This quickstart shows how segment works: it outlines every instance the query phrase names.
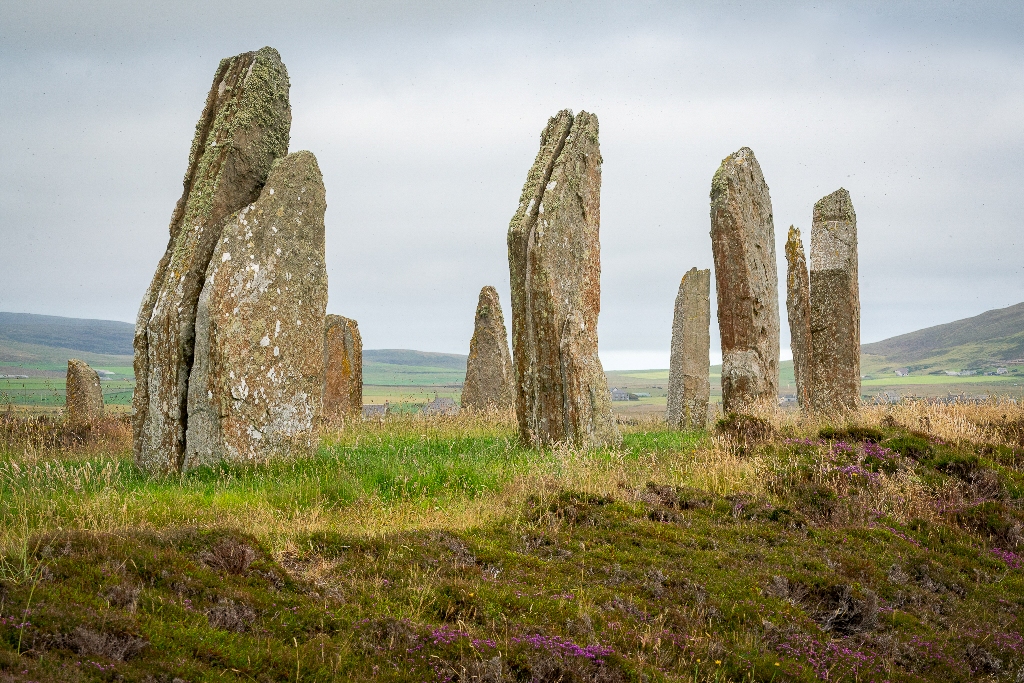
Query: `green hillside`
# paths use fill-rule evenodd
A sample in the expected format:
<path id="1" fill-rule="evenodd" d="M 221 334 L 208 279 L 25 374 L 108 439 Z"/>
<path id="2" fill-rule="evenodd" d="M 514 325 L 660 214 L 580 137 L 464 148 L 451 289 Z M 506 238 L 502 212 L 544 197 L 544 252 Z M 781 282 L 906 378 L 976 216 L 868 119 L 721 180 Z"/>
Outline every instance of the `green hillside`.
<path id="1" fill-rule="evenodd" d="M 368 361 L 364 353 L 363 376 L 364 385 L 395 386 L 418 386 L 451 385 L 461 384 L 465 377 L 465 366 L 458 370 L 436 366 L 393 364 Z"/>
<path id="2" fill-rule="evenodd" d="M 95 368 L 108 370 L 119 375 L 132 375 L 133 355 L 117 355 L 94 353 L 78 349 L 21 343 L 0 337 L 0 374 L 27 374 L 31 376 L 50 376 L 50 373 L 57 373 L 62 377 L 66 371 L 68 358 L 77 358 L 85 361 Z"/>
<path id="3" fill-rule="evenodd" d="M 1006 365 L 1011 361 L 1024 358 L 1024 303 L 989 311 L 973 317 L 920 330 L 862 346 L 862 371 L 866 374 L 891 374 L 896 368 L 907 367 L 912 374 L 940 373 L 947 371 L 973 370 L 982 373 Z"/>
<path id="4" fill-rule="evenodd" d="M 364 364 L 376 364 L 435 368 L 465 372 L 467 359 L 467 355 L 418 351 L 406 349 L 364 349 L 363 354 Z"/>
<path id="5" fill-rule="evenodd" d="M 127 322 L 72 318 L 19 313 L 0 312 L 0 339 L 26 344 L 71 349 L 106 355 L 132 355 L 133 349 L 134 325 Z"/>

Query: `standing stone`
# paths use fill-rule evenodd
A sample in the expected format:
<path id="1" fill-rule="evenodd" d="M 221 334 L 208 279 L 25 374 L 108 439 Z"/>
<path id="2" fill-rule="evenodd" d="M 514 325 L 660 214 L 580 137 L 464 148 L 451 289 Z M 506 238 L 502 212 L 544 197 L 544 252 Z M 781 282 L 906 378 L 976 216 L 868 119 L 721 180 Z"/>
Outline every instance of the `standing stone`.
<path id="1" fill-rule="evenodd" d="M 667 419 L 670 429 L 704 429 L 707 423 L 710 391 L 710 271 L 693 268 L 682 277 L 675 303 L 671 348 L 667 406 Z"/>
<path id="2" fill-rule="evenodd" d="M 810 293 L 811 364 L 810 402 L 813 411 L 824 412 L 856 408 L 860 402 L 860 316 L 856 217 L 848 191 L 842 188 L 818 201 L 814 206 L 811 239 Z"/>
<path id="3" fill-rule="evenodd" d="M 564 441 L 587 447 L 621 442 L 612 412 L 607 382 L 598 354 L 597 324 L 600 307 L 600 245 L 599 241 L 601 160 L 597 117 L 584 111 L 575 116 L 566 109 L 550 119 L 541 136 L 541 147 L 522 191 L 519 207 L 509 226 L 508 239 L 511 289 L 516 411 L 522 440 L 536 447 Z"/>
<path id="4" fill-rule="evenodd" d="M 66 418 L 69 423 L 76 424 L 89 424 L 103 417 L 104 409 L 100 380 L 97 372 L 83 361 L 76 359 L 69 359 L 66 378 Z"/>
<path id="5" fill-rule="evenodd" d="M 769 190 L 753 151 L 745 147 L 724 159 L 713 178 L 711 193 L 711 235 L 715 266 L 719 324 L 723 357 L 722 378 L 723 408 L 726 413 L 739 412 L 752 403 L 762 401 L 776 402 L 778 393 L 779 327 L 778 292 L 773 219 Z"/>
<path id="6" fill-rule="evenodd" d="M 795 381 L 798 405 L 805 410 L 809 408 L 809 391 L 811 384 L 811 338 L 810 317 L 811 303 L 808 271 L 799 229 L 790 226 L 786 245 L 787 269 L 787 308 L 793 358 Z"/>
<path id="7" fill-rule="evenodd" d="M 171 217 L 169 244 L 140 307 L 134 338 L 136 387 L 133 402 L 134 453 L 137 465 L 150 472 L 179 471 L 184 457 L 188 382 L 193 362 L 196 308 L 210 259 L 226 218 L 258 198 L 274 159 L 287 153 L 291 118 L 288 75 L 277 51 L 268 47 L 220 61 L 202 116 L 197 124 L 184 183 L 184 191 Z"/>
<path id="8" fill-rule="evenodd" d="M 325 366 L 324 415 L 332 419 L 361 416 L 362 408 L 362 344 L 357 321 L 337 315 L 327 315 L 325 325 Z"/>
<path id="9" fill-rule="evenodd" d="M 189 382 L 185 468 L 221 461 L 262 461 L 302 442 L 309 443 L 322 411 L 325 370 L 324 338 L 327 291 L 324 237 L 325 191 L 318 163 L 312 153 L 302 150 L 275 161 L 260 197 L 227 221 L 213 255 L 199 302 L 196 323 L 195 361 Z"/>
<path id="10" fill-rule="evenodd" d="M 474 332 L 471 341 L 461 402 L 463 407 L 470 407 L 480 410 L 491 408 L 505 409 L 513 405 L 513 390 L 512 363 L 505 324 L 498 294 L 493 286 L 484 286 L 480 293 L 475 316 Z"/>

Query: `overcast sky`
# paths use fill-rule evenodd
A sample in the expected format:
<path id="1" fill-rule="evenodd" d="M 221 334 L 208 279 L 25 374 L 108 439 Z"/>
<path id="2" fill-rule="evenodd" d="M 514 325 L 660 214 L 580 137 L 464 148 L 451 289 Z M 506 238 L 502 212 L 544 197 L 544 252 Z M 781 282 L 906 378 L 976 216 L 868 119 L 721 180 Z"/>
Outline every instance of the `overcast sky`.
<path id="1" fill-rule="evenodd" d="M 195 126 L 219 59 L 269 44 L 279 50 L 291 76 L 292 150 L 309 149 L 319 158 L 327 189 L 328 311 L 358 319 L 365 346 L 467 353 L 476 299 L 482 285 L 496 285 L 509 318 L 506 231 L 547 118 L 562 108 L 591 111 L 599 117 L 603 166 L 601 351 L 607 367 L 667 367 L 673 301 L 683 272 L 712 266 L 708 197 L 712 175 L 724 157 L 745 145 L 753 148 L 770 187 L 784 300 L 784 240 L 790 223 L 809 234 L 813 202 L 842 186 L 850 191 L 858 217 L 863 339 L 864 343 L 1024 301 L 1024 2 L 1000 3 L 683 3 L 293 2 L 1 2 L 0 34 L 0 310 L 133 321 L 143 293 L 164 250 Z M 789 350 L 783 302 L 783 349 Z"/>

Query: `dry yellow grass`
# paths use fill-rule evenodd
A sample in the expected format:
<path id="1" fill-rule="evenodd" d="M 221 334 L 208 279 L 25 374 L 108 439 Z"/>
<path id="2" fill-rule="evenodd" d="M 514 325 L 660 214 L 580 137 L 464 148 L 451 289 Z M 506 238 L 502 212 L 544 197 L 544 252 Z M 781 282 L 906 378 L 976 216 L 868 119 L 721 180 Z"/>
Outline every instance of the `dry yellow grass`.
<path id="1" fill-rule="evenodd" d="M 786 440 L 814 438 L 822 427 L 900 425 L 954 443 L 1014 443 L 1024 422 L 1024 408 L 1011 401 L 995 399 L 987 403 L 940 405 L 920 403 L 865 407 L 853 414 L 811 418 L 765 406 L 753 412 L 772 426 L 776 436 L 765 444 L 752 446 L 727 435 L 692 435 L 673 446 L 646 444 L 644 435 L 664 433 L 660 417 L 631 418 L 620 425 L 627 437 L 622 449 L 590 451 L 563 446 L 541 453 L 521 450 L 516 443 L 513 412 L 464 412 L 457 416 L 394 416 L 378 421 L 360 421 L 323 434 L 321 452 L 309 459 L 232 468 L 174 478 L 148 479 L 136 470 L 130 460 L 130 429 L 126 420 L 113 418 L 84 436 L 52 421 L 5 420 L 0 445 L 0 515 L 0 545 L 23 545 L 26 533 L 69 528 L 116 533 L 125 529 L 157 529 L 170 526 L 231 527 L 252 532 L 282 553 L 290 551 L 297 538 L 324 531 L 358 532 L 372 536 L 414 529 L 467 529 L 516 513 L 530 496 L 546 497 L 568 489 L 632 501 L 641 495 L 647 483 L 690 486 L 722 497 L 740 493 L 772 501 L 783 500 L 800 475 L 801 458 L 785 445 Z M 443 467 L 457 467 L 481 444 L 488 444 L 488 457 L 463 466 L 472 477 L 494 457 L 494 484 L 471 490 L 443 489 L 430 494 L 387 495 L 356 483 L 349 494 L 320 505 L 325 474 L 346 464 L 330 453 L 360 454 L 368 448 L 393 457 L 409 478 L 417 476 L 417 468 L 436 465 L 430 448 L 450 442 L 466 452 L 446 453 Z M 934 517 L 962 503 L 970 493 L 961 486 L 928 487 L 909 471 L 878 475 L 877 484 L 866 489 L 853 487 L 827 463 L 828 444 L 817 443 L 818 465 L 812 479 L 852 503 L 843 507 L 841 515 L 884 515 L 900 521 Z M 295 504 L 290 505 L 284 492 L 294 492 Z M 348 476 L 357 481 L 361 473 L 353 470 Z"/>

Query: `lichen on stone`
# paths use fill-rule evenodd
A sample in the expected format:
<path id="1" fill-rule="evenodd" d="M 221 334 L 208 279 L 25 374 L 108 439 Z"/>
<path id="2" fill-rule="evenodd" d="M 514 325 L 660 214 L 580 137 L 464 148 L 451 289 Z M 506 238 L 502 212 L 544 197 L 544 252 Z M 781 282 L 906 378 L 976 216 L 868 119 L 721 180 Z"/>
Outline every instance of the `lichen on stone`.
<path id="1" fill-rule="evenodd" d="M 291 122 L 287 72 L 277 52 L 270 47 L 220 61 L 192 142 L 182 195 L 172 214 L 169 245 L 140 307 L 135 338 L 134 450 L 137 462 L 144 470 L 162 472 L 178 470 L 182 465 L 187 425 L 187 395 L 194 350 L 196 310 L 213 249 L 220 241 L 220 231 L 226 218 L 257 198 L 274 159 L 286 153 Z"/>
<path id="2" fill-rule="evenodd" d="M 612 415 L 606 379 L 597 354 L 597 319 L 600 309 L 600 163 L 597 118 L 590 113 L 563 110 L 550 119 L 541 136 L 541 147 L 524 185 L 519 207 L 509 226 L 508 239 L 512 305 L 512 329 L 516 396 L 515 403 L 521 439 L 537 446 L 563 441 L 591 447 L 621 440 Z"/>

